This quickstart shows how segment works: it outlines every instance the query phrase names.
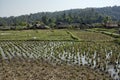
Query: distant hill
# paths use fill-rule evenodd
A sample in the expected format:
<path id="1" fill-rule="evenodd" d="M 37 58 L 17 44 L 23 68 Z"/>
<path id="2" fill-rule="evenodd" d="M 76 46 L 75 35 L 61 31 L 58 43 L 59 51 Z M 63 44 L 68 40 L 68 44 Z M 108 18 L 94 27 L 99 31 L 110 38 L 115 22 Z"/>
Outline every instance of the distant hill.
<path id="1" fill-rule="evenodd" d="M 107 15 L 112 17 L 113 20 L 120 20 L 120 6 L 114 6 L 112 7 L 106 7 L 100 8 L 96 8 L 95 11 L 103 15 Z"/>
<path id="2" fill-rule="evenodd" d="M 99 23 L 103 22 L 104 18 L 107 16 L 111 17 L 112 20 L 116 21 L 120 21 L 120 6 L 112 6 L 114 7 L 110 7 L 96 8 L 92 8 L 78 9 L 74 9 L 61 11 L 55 12 L 41 12 L 33 14 L 27 15 L 23 15 L 15 17 L 14 16 L 8 17 L 4 17 L 0 18 L 0 26 L 27 26 L 29 24 L 33 25 L 34 24 L 38 23 L 48 25 L 52 27 L 53 26 L 58 25 L 56 24 L 60 22 L 69 24 L 74 23 L 86 24 Z"/>

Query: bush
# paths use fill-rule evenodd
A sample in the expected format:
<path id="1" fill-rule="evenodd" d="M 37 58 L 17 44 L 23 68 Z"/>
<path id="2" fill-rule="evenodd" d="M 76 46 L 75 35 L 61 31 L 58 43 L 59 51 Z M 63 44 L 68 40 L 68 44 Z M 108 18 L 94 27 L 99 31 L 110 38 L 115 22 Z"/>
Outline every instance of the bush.
<path id="1" fill-rule="evenodd" d="M 119 38 L 115 40 L 114 41 L 114 42 L 120 45 L 120 38 Z"/>

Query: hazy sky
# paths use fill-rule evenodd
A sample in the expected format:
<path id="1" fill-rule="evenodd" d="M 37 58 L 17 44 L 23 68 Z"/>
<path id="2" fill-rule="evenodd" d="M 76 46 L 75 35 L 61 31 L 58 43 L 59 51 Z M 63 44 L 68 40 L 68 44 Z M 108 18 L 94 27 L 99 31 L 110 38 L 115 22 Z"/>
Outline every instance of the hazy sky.
<path id="1" fill-rule="evenodd" d="M 58 11 L 70 9 L 80 8 L 93 7 L 102 7 L 109 6 L 113 6 L 115 5 L 120 6 L 120 0 L 0 0 L 0 17 L 16 16 L 26 14 L 35 13 L 45 11 L 43 12 L 48 11 Z"/>

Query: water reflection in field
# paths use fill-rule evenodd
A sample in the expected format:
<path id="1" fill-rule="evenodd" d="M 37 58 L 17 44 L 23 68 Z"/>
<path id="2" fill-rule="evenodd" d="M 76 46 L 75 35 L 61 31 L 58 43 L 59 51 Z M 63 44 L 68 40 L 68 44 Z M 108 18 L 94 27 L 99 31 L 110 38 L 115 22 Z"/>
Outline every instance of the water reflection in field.
<path id="1" fill-rule="evenodd" d="M 102 42 L 104 43 L 96 42 L 68 42 L 50 41 L 1 41 L 0 44 L 0 58 L 3 59 L 10 59 L 14 58 L 21 59 L 25 59 L 29 58 L 36 59 L 41 59 L 45 60 L 54 65 L 66 64 L 71 65 L 87 66 L 97 71 L 101 71 L 107 74 L 111 74 L 109 75 L 114 79 L 120 79 L 120 46 L 114 43 L 110 42 Z"/>

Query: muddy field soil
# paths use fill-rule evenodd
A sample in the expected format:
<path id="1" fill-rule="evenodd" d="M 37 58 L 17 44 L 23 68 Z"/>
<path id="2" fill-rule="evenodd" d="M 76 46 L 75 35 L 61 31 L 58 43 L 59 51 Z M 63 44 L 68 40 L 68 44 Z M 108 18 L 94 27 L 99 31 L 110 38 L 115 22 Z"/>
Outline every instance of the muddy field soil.
<path id="1" fill-rule="evenodd" d="M 7 60 L 1 60 L 0 63 L 0 80 L 111 80 L 109 76 L 110 75 L 104 74 L 104 73 L 93 70 L 85 66 L 77 66 L 73 65 L 75 66 L 65 65 L 53 65 L 45 61 L 39 60 L 20 60 L 14 59 L 9 61 Z"/>

